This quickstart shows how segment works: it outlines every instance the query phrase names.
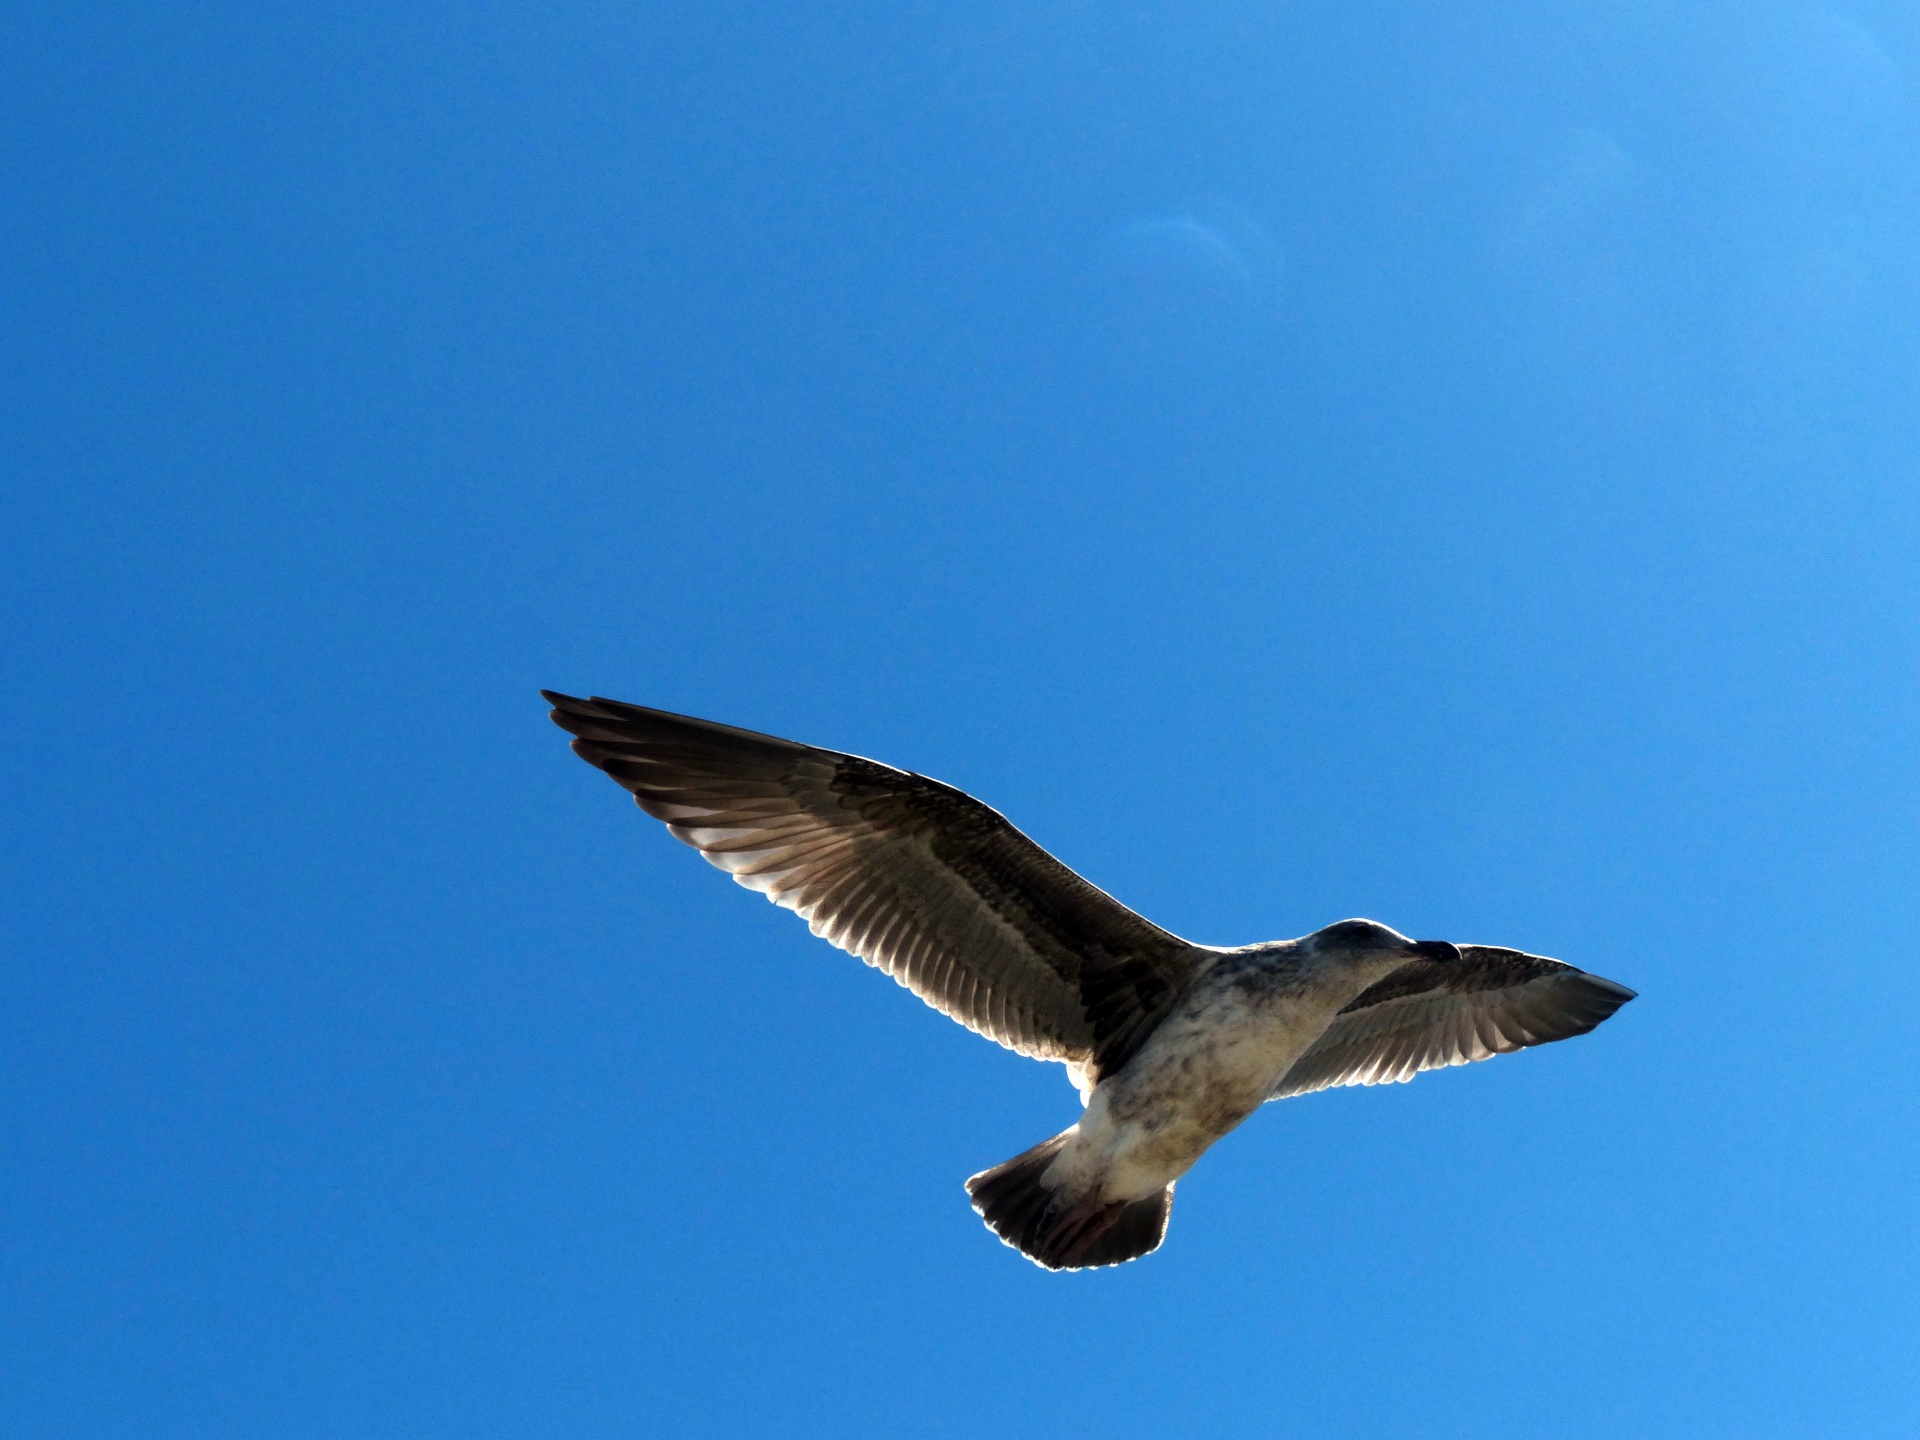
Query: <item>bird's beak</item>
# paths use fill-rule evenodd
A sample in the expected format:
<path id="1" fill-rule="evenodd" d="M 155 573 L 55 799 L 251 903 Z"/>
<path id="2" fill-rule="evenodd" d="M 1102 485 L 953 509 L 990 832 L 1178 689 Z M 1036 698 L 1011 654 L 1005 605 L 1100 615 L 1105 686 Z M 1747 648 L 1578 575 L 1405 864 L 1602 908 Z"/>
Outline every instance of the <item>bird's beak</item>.
<path id="1" fill-rule="evenodd" d="M 1411 949 L 1414 956 L 1433 963 L 1450 964 L 1460 962 L 1461 956 L 1458 947 L 1450 942 L 1435 940 L 1425 940 L 1412 943 Z"/>

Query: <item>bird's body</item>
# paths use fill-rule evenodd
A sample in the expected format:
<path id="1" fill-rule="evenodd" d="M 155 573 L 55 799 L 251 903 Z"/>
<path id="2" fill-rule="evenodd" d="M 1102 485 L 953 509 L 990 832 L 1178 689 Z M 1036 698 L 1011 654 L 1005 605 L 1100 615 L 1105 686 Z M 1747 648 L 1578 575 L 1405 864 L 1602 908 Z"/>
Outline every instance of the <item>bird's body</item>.
<path id="1" fill-rule="evenodd" d="M 1069 1155 L 1084 1154 L 1103 1178 L 1103 1192 L 1111 1199 L 1138 1199 L 1162 1189 L 1183 1175 L 1214 1142 L 1239 1125 L 1265 1103 L 1284 1074 L 1325 1029 L 1332 1017 L 1370 983 L 1404 962 L 1398 953 L 1380 960 L 1345 963 L 1316 955 L 1299 940 L 1208 953 L 1190 989 L 1126 1066 L 1092 1090 Z"/>
<path id="2" fill-rule="evenodd" d="M 948 1015 L 1024 1054 L 1066 1063 L 1087 1107 L 1076 1125 L 966 1183 L 977 1210 L 1004 1241 L 1051 1269 L 1120 1263 L 1156 1248 L 1165 1232 L 1174 1184 L 1211 1145 L 1267 1101 L 1339 1084 L 1373 1084 L 1586 1032 L 1612 1014 L 1634 992 L 1559 962 L 1503 948 L 1411 940 L 1374 921 L 1346 920 L 1299 939 L 1225 949 L 1192 944 L 1156 927 L 1072 873 L 985 806 L 949 786 L 868 760 L 620 702 L 546 694 L 578 753 L 632 791 L 640 805 L 741 883 L 802 914 L 816 933 L 878 966 Z"/>

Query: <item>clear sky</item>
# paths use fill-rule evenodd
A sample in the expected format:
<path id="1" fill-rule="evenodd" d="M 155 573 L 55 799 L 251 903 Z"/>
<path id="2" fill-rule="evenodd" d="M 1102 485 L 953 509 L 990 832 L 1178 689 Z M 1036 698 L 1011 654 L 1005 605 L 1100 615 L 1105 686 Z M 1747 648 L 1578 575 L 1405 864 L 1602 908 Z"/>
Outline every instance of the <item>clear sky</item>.
<path id="1" fill-rule="evenodd" d="M 72 2 L 10 9 L 0 50 L 0 655 L 6 674 L 0 1000 L 0 1431 L 10 1437 L 1247 1436 L 1907 1436 L 1920 1432 L 1915 940 L 1920 726 L 1920 15 L 1910 3 L 1515 3 L 246 5 Z M 1118 1271 L 1050 1276 L 993 1240 L 960 1183 L 1076 1118 L 1065 1076 L 973 1037 L 699 861 L 566 750 L 537 687 L 612 695 L 871 755 L 969 789 L 1135 909 L 1212 944 L 1294 935 L 1345 916 L 1563 957 L 1642 992 L 1595 1035 L 1473 1067 L 1269 1106 L 1183 1180 L 1165 1249 Z"/>

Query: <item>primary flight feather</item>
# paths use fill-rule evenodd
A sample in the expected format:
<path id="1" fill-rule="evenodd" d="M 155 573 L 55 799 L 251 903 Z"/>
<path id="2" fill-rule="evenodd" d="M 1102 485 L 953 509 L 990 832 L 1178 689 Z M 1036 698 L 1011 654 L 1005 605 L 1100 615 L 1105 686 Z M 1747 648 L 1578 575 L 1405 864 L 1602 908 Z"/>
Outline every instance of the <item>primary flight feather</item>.
<path id="1" fill-rule="evenodd" d="M 984 804 L 940 782 L 867 759 L 623 702 L 542 692 L 577 753 L 632 793 L 639 806 L 737 881 L 806 919 L 814 933 L 883 970 L 946 1015 L 1024 1055 L 1066 1063 L 1087 1107 L 1076 1125 L 966 1183 L 976 1209 L 1001 1239 L 1052 1270 L 1116 1264 L 1155 1250 L 1165 1233 L 1174 1184 L 1206 1149 L 1265 1102 L 1333 1086 L 1379 1083 L 1589 1032 L 1635 995 L 1632 990 L 1560 962 L 1505 948 L 1411 940 L 1374 921 L 1346 920 L 1301 938 L 1228 949 L 1192 944 L 1149 922 L 1072 872 Z"/>

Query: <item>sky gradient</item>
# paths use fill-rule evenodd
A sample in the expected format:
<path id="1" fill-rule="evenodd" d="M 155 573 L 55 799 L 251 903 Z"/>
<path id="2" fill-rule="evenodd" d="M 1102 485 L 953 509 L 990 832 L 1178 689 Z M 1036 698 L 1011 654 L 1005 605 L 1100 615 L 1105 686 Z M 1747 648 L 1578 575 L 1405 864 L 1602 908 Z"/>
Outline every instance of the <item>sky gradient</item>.
<path id="1" fill-rule="evenodd" d="M 1894 4 L 894 4 L 15 7 L 0 46 L 0 588 L 6 814 L 0 887 L 0 1431 L 11 1437 L 966 1435 L 1901 1436 L 1920 1432 L 1920 1033 L 1911 999 L 1920 752 L 1920 11 Z M 542 685 L 693 713 L 881 759 L 966 788 L 1124 903 L 1195 941 L 1242 944 L 1364 914 L 1407 932 L 1554 954 L 1642 992 L 1595 1035 L 1386 1088 L 1323 1093 L 1258 1113 L 1183 1180 L 1165 1248 L 1118 1271 L 1050 1276 L 998 1244 L 969 1210 L 960 1182 L 1074 1120 L 1065 1076 L 973 1037 L 675 845 L 545 720 Z"/>

